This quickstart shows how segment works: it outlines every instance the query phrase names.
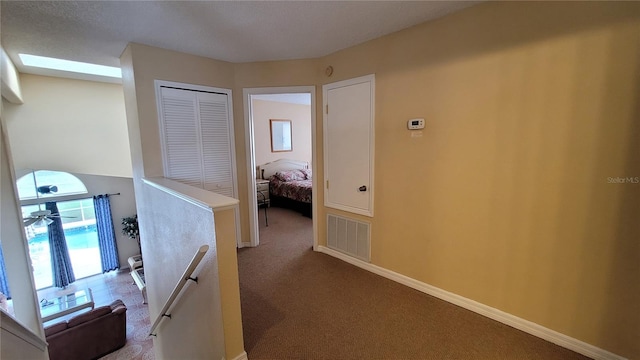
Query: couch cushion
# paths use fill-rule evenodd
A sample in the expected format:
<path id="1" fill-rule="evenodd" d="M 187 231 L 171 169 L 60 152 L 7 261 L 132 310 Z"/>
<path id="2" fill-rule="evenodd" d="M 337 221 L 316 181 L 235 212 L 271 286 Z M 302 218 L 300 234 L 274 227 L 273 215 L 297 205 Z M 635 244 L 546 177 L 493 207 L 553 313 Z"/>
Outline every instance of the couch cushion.
<path id="1" fill-rule="evenodd" d="M 70 328 L 86 322 L 97 318 L 104 315 L 111 313 L 112 310 L 110 306 L 103 306 L 94 309 L 86 313 L 84 313 L 74 317 L 68 321 L 68 327 Z"/>
<path id="2" fill-rule="evenodd" d="M 68 328 L 68 325 L 66 321 L 64 321 L 46 327 L 44 328 L 45 336 L 46 337 L 55 334 Z"/>

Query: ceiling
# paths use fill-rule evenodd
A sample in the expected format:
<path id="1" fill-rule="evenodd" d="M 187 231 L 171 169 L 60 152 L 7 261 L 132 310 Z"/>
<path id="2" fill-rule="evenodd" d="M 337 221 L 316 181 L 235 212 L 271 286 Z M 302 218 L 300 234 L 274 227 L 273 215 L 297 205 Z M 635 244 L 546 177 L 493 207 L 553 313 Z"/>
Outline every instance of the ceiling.
<path id="1" fill-rule="evenodd" d="M 10 1 L 2 0 L 1 5 L 1 35 L 2 45 L 20 72 L 39 73 L 22 65 L 17 53 L 24 53 L 119 67 L 119 57 L 130 41 L 182 52 L 233 62 L 248 62 L 319 57 L 447 14 L 468 7 L 476 2 L 436 1 Z"/>

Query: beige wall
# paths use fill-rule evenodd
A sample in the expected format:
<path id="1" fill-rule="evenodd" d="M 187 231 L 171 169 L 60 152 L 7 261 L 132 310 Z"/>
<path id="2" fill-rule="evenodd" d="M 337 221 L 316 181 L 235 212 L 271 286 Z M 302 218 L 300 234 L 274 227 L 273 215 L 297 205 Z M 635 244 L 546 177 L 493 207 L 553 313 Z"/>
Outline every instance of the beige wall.
<path id="1" fill-rule="evenodd" d="M 637 104 L 640 87 L 640 3 L 486 3 L 323 58 L 322 66 L 334 66 L 334 76 L 323 83 L 376 73 L 376 214 L 372 221 L 372 263 L 501 310 L 626 357 L 640 358 L 640 241 L 640 184 L 609 184 L 608 177 L 640 177 L 640 115 Z M 422 138 L 411 138 L 405 121 L 424 116 L 426 124 Z M 322 240 L 324 236 L 326 208 L 319 217 Z"/>
<path id="2" fill-rule="evenodd" d="M 170 309 L 171 318 L 163 321 L 155 331 L 154 352 L 158 359 L 225 359 L 225 339 L 227 335 L 223 330 L 223 320 L 219 263 L 220 254 L 217 250 L 218 235 L 215 231 L 214 217 L 211 209 L 176 196 L 171 192 L 143 183 L 138 194 L 141 234 L 149 310 L 152 323 L 162 314 L 161 310 L 196 253 L 204 244 L 209 248 L 194 274 L 198 279 L 197 283 L 187 283 L 179 298 Z M 240 352 L 227 354 L 227 358 L 234 359 Z M 238 334 L 242 335 L 241 327 Z M 235 228 L 231 222 L 230 227 Z"/>
<path id="3" fill-rule="evenodd" d="M 136 212 L 136 206 L 133 182 L 132 178 L 87 175 L 81 174 L 73 174 L 83 182 L 87 189 L 90 196 L 102 194 L 113 194 L 118 193 L 121 195 L 115 195 L 110 197 L 110 205 L 118 252 L 119 256 L 120 268 L 128 271 L 129 266 L 127 261 L 129 257 L 140 253 L 137 242 L 122 233 L 121 218 L 133 216 Z"/>
<path id="4" fill-rule="evenodd" d="M 39 360 L 45 360 L 49 359 L 46 342 L 41 336 L 34 333 L 2 310 L 0 310 L 0 338 L 2 342 L 0 349 L 0 357 L 5 360 L 18 360 L 22 359 Z"/>
<path id="5" fill-rule="evenodd" d="M 163 80 L 229 89 L 233 89 L 233 68 L 232 64 L 212 59 L 170 51 L 139 44 L 130 44 L 122 57 L 131 55 L 133 61 L 132 65 L 135 85 L 135 95 L 137 102 L 138 126 L 145 131 L 140 132 L 140 150 L 143 156 L 140 163 L 134 162 L 134 167 L 141 167 L 141 176 L 152 177 L 164 175 L 162 161 L 154 80 Z M 128 86 L 126 82 L 129 75 L 125 74 L 123 81 L 124 87 Z M 127 67 L 127 63 L 123 63 L 122 68 Z"/>
<path id="6" fill-rule="evenodd" d="M 131 175 L 131 165 L 122 85 L 22 74 L 20 78 L 25 101 L 23 105 L 12 104 L 3 100 L 8 136 L 11 141 L 12 160 L 17 179 L 35 169 L 59 170 L 72 173 L 83 181 L 90 195 L 120 192 L 122 196 L 112 198 L 111 203 L 121 267 L 127 268 L 127 258 L 138 253 L 137 244 L 120 233 L 120 221 L 122 217 L 136 214 Z"/>
<path id="7" fill-rule="evenodd" d="M 5 131 L 4 120 L 0 119 L 0 234 L 0 246 L 2 246 L 6 270 L 6 277 L 14 304 L 14 313 L 17 320 L 30 331 L 44 339 L 44 333 L 39 312 L 39 305 L 36 293 L 26 238 L 22 225 L 16 193 L 15 176 L 12 169 L 10 146 Z"/>
<path id="8" fill-rule="evenodd" d="M 234 64 L 235 85 L 233 103 L 234 109 L 236 156 L 237 160 L 239 185 L 242 238 L 243 242 L 250 243 L 250 237 L 248 217 L 247 171 L 245 130 L 243 88 L 274 87 L 312 86 L 318 83 L 318 78 L 322 71 L 317 68 L 317 62 L 314 58 L 309 60 L 299 60 L 268 62 Z M 316 121 L 317 128 L 322 122 Z M 317 164 L 313 164 L 314 172 Z"/>
<path id="9" fill-rule="evenodd" d="M 238 351 L 244 349 L 243 337 L 238 338 L 238 334 L 242 334 L 241 307 L 240 299 L 238 267 L 236 242 L 235 215 L 235 209 L 226 209 L 224 210 L 214 210 L 214 214 L 216 241 L 216 248 L 218 256 L 218 263 L 221 301 L 222 305 L 222 316 L 225 339 L 225 352 L 230 359 L 238 358 L 238 355 L 245 355 Z"/>
<path id="10" fill-rule="evenodd" d="M 97 175 L 131 177 L 131 167 L 122 85 L 50 77 L 26 74 L 21 74 L 21 81 L 24 104 L 18 105 L 5 102 L 4 107 L 9 137 L 11 138 L 14 165 L 17 171 L 28 169 L 45 169 Z"/>
<path id="11" fill-rule="evenodd" d="M 153 209 L 154 197 L 144 196 L 146 190 L 141 181 L 142 177 L 163 177 L 163 171 L 154 83 L 155 79 L 222 88 L 233 89 L 233 66 L 229 63 L 137 44 L 130 44 L 121 56 L 121 64 L 123 71 L 123 82 L 133 165 L 134 183 L 138 212 L 141 216 L 140 226 L 143 254 L 155 266 L 162 266 L 163 258 L 155 255 L 159 252 L 176 250 L 170 243 L 166 248 L 154 248 L 153 243 L 156 239 L 155 232 L 159 226 L 163 226 L 162 238 L 182 239 L 185 230 L 184 226 L 164 226 L 149 215 L 154 211 L 163 213 Z M 225 235 L 216 234 L 224 244 L 218 244 L 219 274 L 209 274 L 209 281 L 217 287 L 217 276 L 220 276 L 220 290 L 218 294 L 208 296 L 212 302 L 217 295 L 228 301 L 222 305 L 222 318 L 224 322 L 224 343 L 223 347 L 226 358 L 233 359 L 244 354 L 244 349 L 239 302 L 239 287 L 235 251 L 229 251 L 229 243 L 235 244 L 235 233 L 231 239 L 225 237 L 230 231 L 224 226 L 222 230 L 215 228 Z M 174 354 L 174 347 L 184 347 L 184 342 L 166 335 L 160 342 L 156 341 L 161 354 Z M 150 312 L 156 315 L 166 296 L 166 291 L 154 294 L 153 286 L 149 286 L 150 295 Z M 199 323 L 183 327 L 201 335 L 219 334 L 210 326 Z M 215 233 L 209 229 L 200 227 L 198 231 L 190 232 L 191 236 Z M 214 350 L 205 348 L 212 344 L 200 344 L 194 351 L 217 351 L 218 347 Z M 190 311 L 196 311 L 206 305 L 196 301 Z M 172 327 L 168 334 L 178 334 L 180 327 Z M 246 197 L 246 192 L 240 188 L 240 195 Z M 153 263 L 153 258 L 158 259 L 160 263 Z"/>
<path id="12" fill-rule="evenodd" d="M 259 165 L 283 158 L 307 161 L 311 165 L 312 155 L 311 128 L 311 112 L 310 105 L 286 103 L 274 101 L 257 100 L 253 100 L 252 104 L 253 113 L 255 163 Z M 292 121 L 292 147 L 293 151 L 287 152 L 271 152 L 270 129 L 270 119 L 284 119 Z"/>
<path id="13" fill-rule="evenodd" d="M 247 87 L 317 85 L 316 154 L 322 154 L 321 85 L 372 73 L 376 74 L 376 214 L 372 221 L 372 263 L 498 309 L 628 358 L 640 358 L 640 283 L 639 214 L 640 184 L 611 184 L 610 177 L 640 177 L 638 100 L 640 59 L 640 3 L 588 3 L 498 2 L 485 4 L 318 59 L 229 65 L 221 62 L 135 45 L 133 51 L 135 77 L 145 168 L 161 176 L 161 165 L 152 82 L 154 78 L 222 87 L 234 87 L 234 111 L 243 235 L 248 235 L 245 150 L 242 89 Z M 405 121 L 422 116 L 426 121 L 423 137 L 411 138 Z M 324 244 L 326 209 L 319 203 L 319 240 Z M 322 157 L 314 165 L 316 177 L 322 178 Z M 335 71 L 331 79 L 324 76 L 323 69 L 331 64 Z M 316 189 L 321 200 L 323 189 Z"/>

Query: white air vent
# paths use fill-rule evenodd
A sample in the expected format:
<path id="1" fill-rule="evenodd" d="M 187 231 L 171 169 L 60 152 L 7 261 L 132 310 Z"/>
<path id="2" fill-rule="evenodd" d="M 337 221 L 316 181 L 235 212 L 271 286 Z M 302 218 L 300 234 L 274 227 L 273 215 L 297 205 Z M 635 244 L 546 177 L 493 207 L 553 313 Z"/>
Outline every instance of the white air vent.
<path id="1" fill-rule="evenodd" d="M 329 248 L 339 251 L 359 259 L 370 262 L 370 223 L 358 221 L 331 214 L 328 214 L 327 221 L 327 244 Z"/>

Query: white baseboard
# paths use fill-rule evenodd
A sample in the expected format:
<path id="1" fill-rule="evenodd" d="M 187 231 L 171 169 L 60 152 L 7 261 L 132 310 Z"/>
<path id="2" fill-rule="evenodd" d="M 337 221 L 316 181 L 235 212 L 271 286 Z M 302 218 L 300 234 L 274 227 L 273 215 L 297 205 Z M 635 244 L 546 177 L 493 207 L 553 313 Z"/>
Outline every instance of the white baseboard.
<path id="1" fill-rule="evenodd" d="M 234 358 L 229 360 L 248 360 L 248 357 L 246 352 L 244 350 L 243 352 Z M 221 359 L 224 360 L 225 360 L 225 358 Z"/>
<path id="2" fill-rule="evenodd" d="M 627 360 L 622 357 L 602 349 L 521 318 L 461 296 L 444 290 L 381 267 L 363 261 L 324 246 L 318 246 L 318 251 L 337 258 L 361 268 L 412 288 L 497 321 L 545 340 L 597 360 Z"/>

